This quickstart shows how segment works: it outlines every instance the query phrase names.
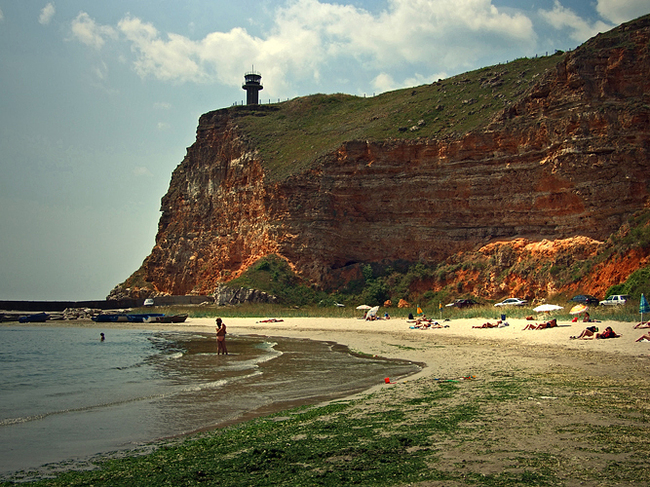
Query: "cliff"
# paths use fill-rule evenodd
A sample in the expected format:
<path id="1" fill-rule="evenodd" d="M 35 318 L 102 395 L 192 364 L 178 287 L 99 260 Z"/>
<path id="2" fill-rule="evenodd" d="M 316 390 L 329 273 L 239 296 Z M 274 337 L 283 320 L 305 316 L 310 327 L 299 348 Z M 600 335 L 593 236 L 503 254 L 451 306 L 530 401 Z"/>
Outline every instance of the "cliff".
<path id="1" fill-rule="evenodd" d="M 242 273 L 258 259 L 273 252 L 285 259 L 300 276 L 324 289 L 335 289 L 359 275 L 359 264 L 405 262 L 437 264 L 462 254 L 480 251 L 488 254 L 503 245 L 520 250 L 577 241 L 576 254 L 593 252 L 636 212 L 648 207 L 650 128 L 650 60 L 650 17 L 644 17 L 591 39 L 573 52 L 492 67 L 428 85 L 368 98 L 316 95 L 270 106 L 234 107 L 207 113 L 199 119 L 196 141 L 173 173 L 163 204 L 155 246 L 138 271 L 122 287 L 137 285 L 158 294 L 207 294 Z M 495 296 L 525 288 L 525 278 L 519 283 L 483 285 L 465 289 Z M 627 276 L 602 274 L 602 286 L 616 284 Z M 557 292 L 557 286 L 546 283 L 535 288 L 535 295 Z M 645 262 L 643 253 L 629 271 Z"/>

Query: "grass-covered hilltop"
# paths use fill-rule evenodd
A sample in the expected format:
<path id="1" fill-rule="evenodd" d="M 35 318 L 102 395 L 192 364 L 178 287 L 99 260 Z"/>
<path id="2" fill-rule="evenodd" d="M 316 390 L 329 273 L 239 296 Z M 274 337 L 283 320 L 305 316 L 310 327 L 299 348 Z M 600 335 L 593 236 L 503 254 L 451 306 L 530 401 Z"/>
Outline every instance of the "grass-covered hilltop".
<path id="1" fill-rule="evenodd" d="M 322 155 L 328 154 L 347 140 L 373 140 L 457 137 L 471 131 L 484 128 L 508 105 L 521 98 L 542 75 L 563 59 L 563 52 L 547 56 L 521 59 L 465 73 L 430 84 L 388 92 L 375 96 L 360 97 L 342 94 L 315 94 L 272 105 L 244 106 L 229 109 L 246 115 L 238 119 L 238 125 L 263 155 L 270 179 L 282 179 L 289 175 L 310 167 Z"/>

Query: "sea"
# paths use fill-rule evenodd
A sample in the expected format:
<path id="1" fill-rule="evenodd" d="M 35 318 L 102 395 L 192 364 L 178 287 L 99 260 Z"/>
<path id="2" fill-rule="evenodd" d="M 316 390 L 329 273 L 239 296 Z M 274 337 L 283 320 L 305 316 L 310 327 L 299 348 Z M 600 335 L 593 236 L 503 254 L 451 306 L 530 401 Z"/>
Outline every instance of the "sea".
<path id="1" fill-rule="evenodd" d="M 305 404 L 312 404 L 362 391 L 385 380 L 407 376 L 420 370 L 419 366 L 410 362 L 358 356 L 337 343 L 307 340 L 229 334 L 227 340 L 229 355 L 218 355 L 215 334 L 186 331 L 157 331 L 129 328 L 122 329 L 66 326 L 19 326 L 0 326 L 0 479 L 10 479 L 18 473 L 55 471 L 86 464 L 98 456 L 136 450 L 169 439 L 216 428 L 235 422 Z M 100 332 L 104 332 L 105 340 L 100 341 Z"/>

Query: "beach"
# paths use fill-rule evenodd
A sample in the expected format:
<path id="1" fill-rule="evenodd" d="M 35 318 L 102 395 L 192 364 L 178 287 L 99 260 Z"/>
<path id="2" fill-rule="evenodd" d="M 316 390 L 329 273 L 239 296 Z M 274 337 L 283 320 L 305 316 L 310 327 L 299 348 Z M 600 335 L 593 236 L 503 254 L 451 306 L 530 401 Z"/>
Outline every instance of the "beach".
<path id="1" fill-rule="evenodd" d="M 374 430 L 380 442 L 357 453 L 366 463 L 345 452 L 357 449 L 358 438 L 351 437 L 347 447 L 338 445 L 323 468 L 336 478 L 333 484 L 442 486 L 471 485 L 650 485 L 650 475 L 646 469 L 650 456 L 650 342 L 635 342 L 647 330 L 634 328 L 635 323 L 613 322 L 559 322 L 557 327 L 538 330 L 525 330 L 526 325 L 543 322 L 553 316 L 541 316 L 541 320 L 514 319 L 502 328 L 476 328 L 489 320 L 479 319 L 439 321 L 443 328 L 415 329 L 404 319 L 383 320 L 291 318 L 275 323 L 261 323 L 254 319 L 225 319 L 230 332 L 336 341 L 359 353 L 409 360 L 425 365 L 420 373 L 379 384 L 351 398 L 351 408 L 339 417 L 326 415 L 328 423 L 358 424 L 363 429 L 361 418 L 378 417 Z M 571 338 L 593 324 L 602 332 L 610 325 L 621 337 L 610 339 L 577 340 Z M 402 473 L 392 474 L 379 459 L 384 455 L 384 445 L 392 440 L 399 445 L 386 457 L 385 464 L 404 464 Z M 211 320 L 194 320 L 186 326 L 212 327 Z M 417 475 L 409 473 L 420 454 L 424 460 Z M 313 485 L 308 476 L 303 484 L 296 480 L 295 485 Z M 366 477 L 357 477 L 359 469 L 367 469 Z M 287 461 L 299 454 L 287 452 Z M 345 468 L 347 473 L 336 473 L 337 468 Z M 386 478 L 395 474 L 394 483 Z M 286 478 L 280 470 L 277 478 Z"/>
<path id="2" fill-rule="evenodd" d="M 359 319 L 311 318 L 288 318 L 278 322 L 265 322 L 258 318 L 224 318 L 230 333 L 288 337 L 337 342 L 357 352 L 365 354 L 412 361 L 426 365 L 417 377 L 437 376 L 448 377 L 471 375 L 474 371 L 478 373 L 494 359 L 494 351 L 500 349 L 516 353 L 517 349 L 545 351 L 552 358 L 560 355 L 575 356 L 578 364 L 584 355 L 617 355 L 628 362 L 631 356 L 641 363 L 650 358 L 650 342 L 635 342 L 638 338 L 646 333 L 647 329 L 634 329 L 635 323 L 607 321 L 588 323 L 559 321 L 557 327 L 539 330 L 525 330 L 526 325 L 543 323 L 544 320 L 507 319 L 508 326 L 493 328 L 474 328 L 488 322 L 495 324 L 496 320 L 477 319 L 439 320 L 443 328 L 412 329 L 413 324 L 403 319 L 394 319 L 370 321 Z M 586 327 L 596 325 L 602 333 L 608 325 L 622 336 L 612 339 L 573 340 L 570 336 L 578 336 Z M 210 331 L 214 329 L 214 319 L 195 318 L 182 325 L 201 331 Z M 524 366 L 536 367 L 535 359 L 526 360 L 525 354 L 519 359 Z"/>
<path id="3" fill-rule="evenodd" d="M 493 368 L 503 368 L 505 357 L 517 361 L 518 366 L 534 371 L 556 361 L 566 362 L 579 369 L 585 364 L 623 363 L 623 371 L 612 368 L 604 372 L 612 375 L 628 373 L 637 366 L 650 372 L 650 342 L 635 342 L 649 329 L 634 329 L 636 322 L 598 321 L 592 323 L 559 321 L 557 327 L 538 330 L 525 330 L 526 325 L 542 323 L 553 316 L 546 316 L 539 320 L 507 319 L 507 326 L 492 328 L 477 328 L 488 322 L 495 324 L 497 320 L 484 318 L 437 320 L 441 328 L 413 329 L 414 323 L 404 319 L 382 319 L 371 321 L 354 318 L 223 318 L 229 334 L 294 338 L 333 342 L 348 347 L 351 351 L 366 355 L 410 361 L 424 366 L 417 375 L 404 378 L 404 382 L 427 377 L 451 378 L 486 374 Z M 160 324 L 154 323 L 137 324 L 139 328 L 145 328 L 153 330 L 215 332 L 214 318 L 188 318 L 185 323 Z M 596 325 L 601 333 L 609 325 L 621 337 L 609 339 L 571 339 L 587 327 Z M 129 328 L 130 324 L 86 322 L 82 325 L 97 328 Z M 385 385 L 381 383 L 366 393 Z M 69 326 L 80 326 L 74 320 Z"/>
<path id="4" fill-rule="evenodd" d="M 571 323 L 559 321 L 557 328 L 525 330 L 527 324 L 544 322 L 513 319 L 501 328 L 479 328 L 487 319 L 464 319 L 439 321 L 443 328 L 415 329 L 404 319 L 365 321 L 360 319 L 292 318 L 268 322 L 258 318 L 225 318 L 228 334 L 305 339 L 340 343 L 358 354 L 411 361 L 424 366 L 416 375 L 382 378 L 368 390 L 312 406 L 317 413 L 289 412 L 262 422 L 263 429 L 253 420 L 226 436 L 235 438 L 228 447 L 219 428 L 205 439 L 197 453 L 197 440 L 178 446 L 179 450 L 157 452 L 142 462 L 153 466 L 168 461 L 166 456 L 192 458 L 191 463 L 178 465 L 159 474 L 166 481 L 194 468 L 195 475 L 208 476 L 221 485 L 241 485 L 242 478 L 257 478 L 251 485 L 385 485 L 452 486 L 486 484 L 501 485 L 650 485 L 645 466 L 650 459 L 650 342 L 635 342 L 646 331 L 624 322 Z M 189 330 L 205 333 L 214 333 L 214 318 L 193 318 L 182 324 L 143 324 L 153 330 Z M 610 325 L 621 337 L 602 340 L 571 340 L 590 324 L 602 331 Z M 223 462 L 214 463 L 212 449 L 228 456 L 229 474 L 222 473 Z M 108 330 L 130 326 L 90 323 L 86 326 Z M 269 450 L 274 456 L 267 466 L 262 460 Z M 311 482 L 314 474 L 331 482 Z M 385 481 L 388 469 L 395 482 Z M 323 439 L 337 439 L 333 447 Z M 139 474 L 127 466 L 128 476 Z"/>

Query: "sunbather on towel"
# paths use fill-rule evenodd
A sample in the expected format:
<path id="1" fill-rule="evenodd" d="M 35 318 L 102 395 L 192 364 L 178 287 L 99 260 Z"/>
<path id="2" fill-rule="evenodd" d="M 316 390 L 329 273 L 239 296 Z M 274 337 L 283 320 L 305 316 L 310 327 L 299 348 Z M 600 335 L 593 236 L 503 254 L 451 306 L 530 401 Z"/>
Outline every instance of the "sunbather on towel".
<path id="1" fill-rule="evenodd" d="M 616 334 L 611 327 L 608 326 L 604 332 L 602 333 L 597 333 L 595 337 L 596 339 L 617 338 L 621 336 L 620 334 Z"/>
<path id="2" fill-rule="evenodd" d="M 539 324 L 529 324 L 523 329 L 526 330 L 539 330 L 547 328 L 557 327 L 557 321 L 556 319 L 552 319 L 547 322 Z"/>
<path id="3" fill-rule="evenodd" d="M 599 331 L 597 327 L 595 326 L 590 326 L 583 330 L 580 335 L 576 336 L 572 336 L 569 338 L 574 339 L 592 339 L 594 338 L 594 334 Z"/>
<path id="4" fill-rule="evenodd" d="M 650 332 L 647 332 L 646 334 L 640 337 L 636 340 L 636 342 L 649 341 L 650 341 Z"/>
<path id="5" fill-rule="evenodd" d="M 650 321 L 646 322 L 641 322 L 634 326 L 635 329 L 646 328 L 650 328 Z"/>
<path id="6" fill-rule="evenodd" d="M 498 327 L 501 322 L 501 320 L 500 320 L 495 324 L 493 324 L 489 322 L 484 323 L 483 325 L 477 326 L 472 326 L 472 328 L 493 328 Z"/>

